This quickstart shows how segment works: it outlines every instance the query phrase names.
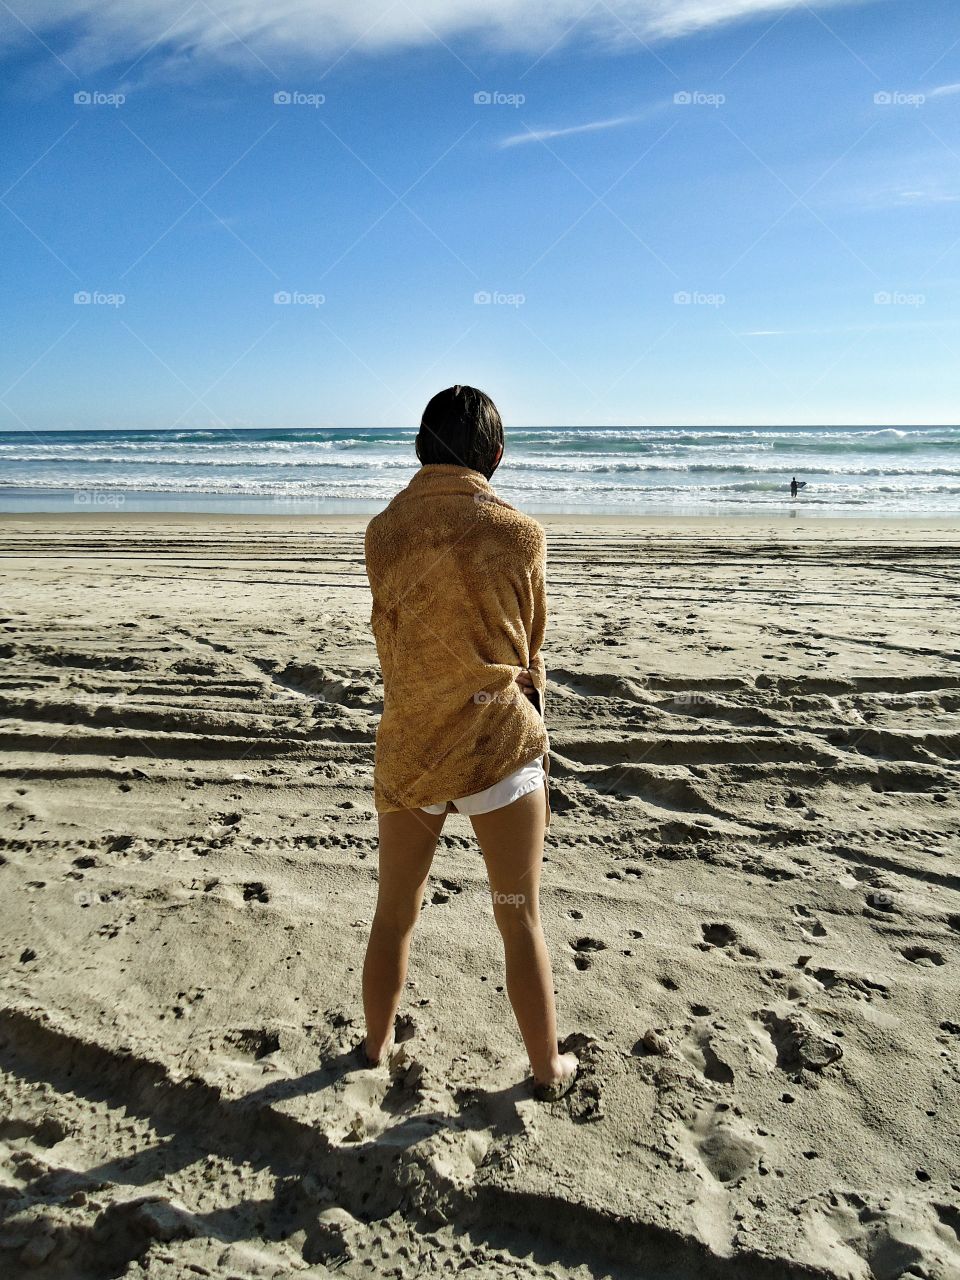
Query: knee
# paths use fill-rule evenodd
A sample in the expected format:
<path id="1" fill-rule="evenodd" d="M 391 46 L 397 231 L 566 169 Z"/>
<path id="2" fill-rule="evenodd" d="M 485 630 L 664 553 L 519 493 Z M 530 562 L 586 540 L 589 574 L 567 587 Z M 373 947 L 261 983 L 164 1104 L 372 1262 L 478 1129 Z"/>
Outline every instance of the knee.
<path id="1" fill-rule="evenodd" d="M 420 911 L 419 904 L 411 906 L 399 907 L 395 905 L 385 906 L 381 904 L 377 906 L 371 931 L 378 933 L 381 937 L 402 939 L 413 932 L 419 918 Z"/>
<path id="2" fill-rule="evenodd" d="M 504 939 L 520 939 L 537 932 L 540 928 L 538 904 L 521 893 L 504 893 L 493 891 L 492 896 L 494 915 L 499 930 Z"/>

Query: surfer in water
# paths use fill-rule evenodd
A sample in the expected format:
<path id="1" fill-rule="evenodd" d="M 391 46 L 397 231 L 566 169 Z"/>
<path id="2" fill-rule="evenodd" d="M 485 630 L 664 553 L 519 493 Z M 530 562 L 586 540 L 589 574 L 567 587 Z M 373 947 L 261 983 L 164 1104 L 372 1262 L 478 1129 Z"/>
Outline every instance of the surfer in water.
<path id="1" fill-rule="evenodd" d="M 790 486 L 791 499 L 796 499 L 799 491 L 803 486 L 794 475 L 791 481 Z"/>

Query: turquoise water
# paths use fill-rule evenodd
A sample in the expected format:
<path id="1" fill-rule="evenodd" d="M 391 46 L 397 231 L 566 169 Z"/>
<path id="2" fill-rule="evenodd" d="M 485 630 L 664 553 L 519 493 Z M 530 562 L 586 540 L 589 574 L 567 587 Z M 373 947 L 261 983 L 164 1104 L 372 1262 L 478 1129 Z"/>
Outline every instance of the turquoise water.
<path id="1" fill-rule="evenodd" d="M 744 515 L 781 511 L 788 503 L 791 476 L 806 482 L 799 503 L 814 515 L 953 515 L 960 511 L 960 427 L 799 427 L 743 428 L 551 427 L 508 429 L 505 457 L 492 482 L 501 496 L 530 512 Z M 413 452 L 414 429 L 87 431 L 0 433 L 0 510 L 33 511 L 126 509 L 314 514 L 375 512 L 406 484 L 418 465 Z"/>

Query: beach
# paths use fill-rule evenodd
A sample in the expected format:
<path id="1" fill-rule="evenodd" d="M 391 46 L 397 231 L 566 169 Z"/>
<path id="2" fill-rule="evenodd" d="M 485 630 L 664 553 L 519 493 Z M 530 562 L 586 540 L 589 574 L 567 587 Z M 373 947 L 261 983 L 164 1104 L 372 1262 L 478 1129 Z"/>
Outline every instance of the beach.
<path id="1" fill-rule="evenodd" d="M 547 1106 L 529 1096 L 526 1059 L 503 987 L 502 957 L 482 861 L 466 817 L 448 816 L 425 897 L 393 1061 L 362 1070 L 351 1053 L 363 1031 L 359 976 L 377 889 L 372 745 L 382 697 L 363 562 L 363 516 L 156 514 L 117 510 L 0 516 L 0 620 L 4 749 L 0 771 L 0 1099 L 0 1272 L 74 1279 L 124 1275 L 265 1277 L 454 1274 L 667 1280 L 953 1280 L 960 1272 L 960 522 L 947 519 L 810 519 L 783 504 L 781 512 L 741 519 L 542 515 L 548 538 L 547 706 L 552 811 L 541 897 L 562 1030 L 583 1064 L 573 1093 Z"/>

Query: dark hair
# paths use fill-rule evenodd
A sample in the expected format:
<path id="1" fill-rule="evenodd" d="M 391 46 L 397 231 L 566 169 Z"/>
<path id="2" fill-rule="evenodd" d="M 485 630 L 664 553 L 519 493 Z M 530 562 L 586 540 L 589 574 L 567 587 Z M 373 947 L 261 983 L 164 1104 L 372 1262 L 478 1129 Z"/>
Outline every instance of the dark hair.
<path id="1" fill-rule="evenodd" d="M 498 453 L 504 442 L 502 421 L 499 412 L 489 396 L 474 387 L 457 385 L 437 394 L 429 402 L 424 410 L 416 442 L 417 458 L 424 464 L 453 464 L 479 471 L 489 480 L 498 463 Z"/>

